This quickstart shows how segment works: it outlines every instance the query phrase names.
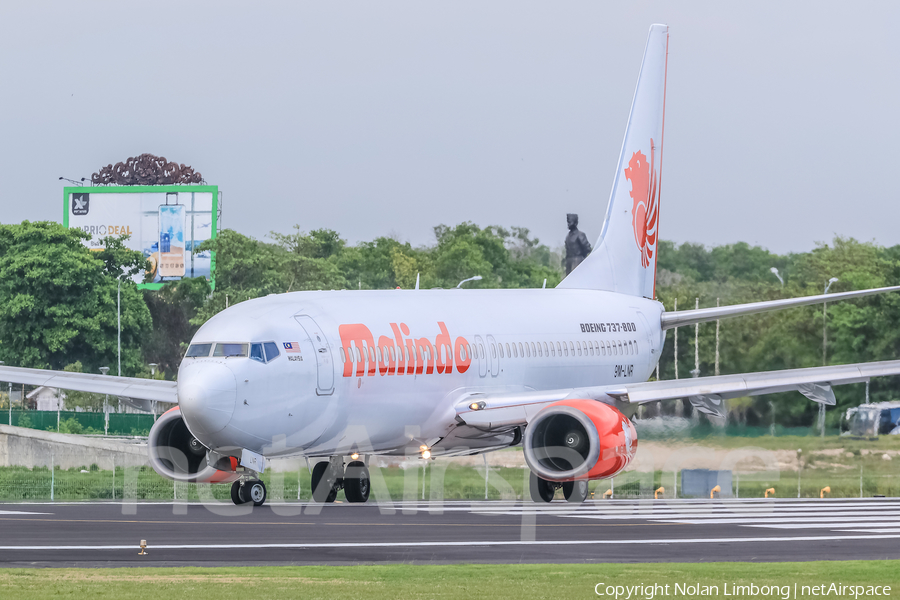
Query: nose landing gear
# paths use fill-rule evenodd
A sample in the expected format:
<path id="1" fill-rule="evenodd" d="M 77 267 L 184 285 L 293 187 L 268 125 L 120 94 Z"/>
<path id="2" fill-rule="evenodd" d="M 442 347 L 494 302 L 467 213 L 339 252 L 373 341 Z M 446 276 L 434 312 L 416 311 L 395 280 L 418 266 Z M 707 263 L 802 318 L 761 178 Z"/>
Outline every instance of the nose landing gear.
<path id="1" fill-rule="evenodd" d="M 261 480 L 254 479 L 248 480 L 240 480 L 233 483 L 231 489 L 231 497 L 234 504 L 237 505 L 245 504 L 249 502 L 253 502 L 254 506 L 262 506 L 266 500 L 267 492 L 265 485 Z"/>
<path id="2" fill-rule="evenodd" d="M 312 471 L 311 481 L 313 501 L 332 504 L 336 499 L 339 489 L 344 490 L 347 501 L 353 503 L 359 503 L 368 501 L 370 486 L 370 478 L 368 469 L 363 461 L 351 461 L 344 470 L 342 457 L 332 457 L 326 462 L 320 462 L 315 465 Z"/>

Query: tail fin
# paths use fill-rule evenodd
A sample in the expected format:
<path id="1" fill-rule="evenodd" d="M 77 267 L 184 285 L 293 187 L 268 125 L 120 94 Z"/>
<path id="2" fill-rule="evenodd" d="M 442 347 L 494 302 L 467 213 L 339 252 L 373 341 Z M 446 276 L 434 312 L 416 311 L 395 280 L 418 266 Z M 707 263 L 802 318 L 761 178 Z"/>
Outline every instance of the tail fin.
<path id="1" fill-rule="evenodd" d="M 655 290 L 659 212 L 659 191 L 662 157 L 668 42 L 668 26 L 656 24 L 651 26 L 610 197 L 606 218 L 595 250 L 559 284 L 560 288 L 600 289 L 653 298 Z"/>

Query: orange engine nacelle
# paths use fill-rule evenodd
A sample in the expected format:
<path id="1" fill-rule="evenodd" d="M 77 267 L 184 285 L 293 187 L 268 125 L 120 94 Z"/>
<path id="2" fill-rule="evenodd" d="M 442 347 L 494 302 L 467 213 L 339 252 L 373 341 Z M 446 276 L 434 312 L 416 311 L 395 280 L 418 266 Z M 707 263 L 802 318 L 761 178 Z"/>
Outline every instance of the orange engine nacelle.
<path id="1" fill-rule="evenodd" d="M 148 449 L 151 466 L 161 475 L 172 480 L 196 483 L 229 483 L 237 480 L 241 474 L 236 472 L 237 460 L 231 459 L 226 470 L 209 466 L 207 459 L 208 450 L 190 432 L 182 417 L 179 407 L 175 407 L 163 414 L 151 428 L 148 440 Z"/>
<path id="2" fill-rule="evenodd" d="M 553 403 L 541 410 L 528 424 L 523 441 L 524 455 L 529 468 L 540 478 L 556 482 L 580 479 L 599 479 L 611 477 L 623 470 L 634 457 L 637 447 L 637 434 L 631 421 L 615 408 L 607 404 L 590 399 L 574 399 Z"/>

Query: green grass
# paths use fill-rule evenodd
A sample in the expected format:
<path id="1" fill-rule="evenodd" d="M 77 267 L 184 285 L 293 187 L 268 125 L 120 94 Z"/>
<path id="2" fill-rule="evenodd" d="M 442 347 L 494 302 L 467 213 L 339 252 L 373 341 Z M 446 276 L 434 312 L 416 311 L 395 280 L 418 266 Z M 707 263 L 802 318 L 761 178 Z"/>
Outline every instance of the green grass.
<path id="1" fill-rule="evenodd" d="M 223 598 L 301 598 L 305 600 L 363 598 L 368 600 L 489 598 L 493 600 L 533 598 L 596 598 L 595 586 L 668 585 L 670 594 L 657 594 L 656 598 L 682 598 L 699 596 L 677 593 L 675 585 L 718 585 L 718 596 L 725 596 L 724 585 L 788 586 L 792 599 L 794 586 L 831 584 L 871 586 L 891 586 L 890 597 L 900 597 L 900 561 L 842 561 L 838 562 L 767 563 L 539 565 L 392 565 L 335 567 L 157 568 L 81 569 L 0 569 L 0 597 L 27 600 L 49 598 L 83 598 L 124 600 L 154 598 L 190 598 L 194 600 L 219 600 Z M 780 594 L 765 597 L 781 598 Z"/>

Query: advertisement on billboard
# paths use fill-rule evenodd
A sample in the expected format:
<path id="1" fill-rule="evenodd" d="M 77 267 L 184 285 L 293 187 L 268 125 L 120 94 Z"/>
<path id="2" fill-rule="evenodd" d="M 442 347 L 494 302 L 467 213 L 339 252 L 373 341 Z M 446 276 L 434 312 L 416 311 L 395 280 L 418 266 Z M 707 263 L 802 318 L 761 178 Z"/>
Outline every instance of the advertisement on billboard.
<path id="1" fill-rule="evenodd" d="M 216 236 L 221 208 L 218 186 L 198 185 L 180 185 L 176 186 L 138 186 L 65 188 L 65 209 L 64 226 L 80 228 L 92 237 L 84 243 L 91 249 L 100 250 L 102 237 L 127 235 L 126 247 L 142 252 L 148 261 L 148 274 L 134 277 L 140 287 L 157 289 L 168 281 L 176 281 L 184 277 L 205 277 L 214 282 L 214 257 L 210 251 L 194 252 L 201 243 Z"/>

